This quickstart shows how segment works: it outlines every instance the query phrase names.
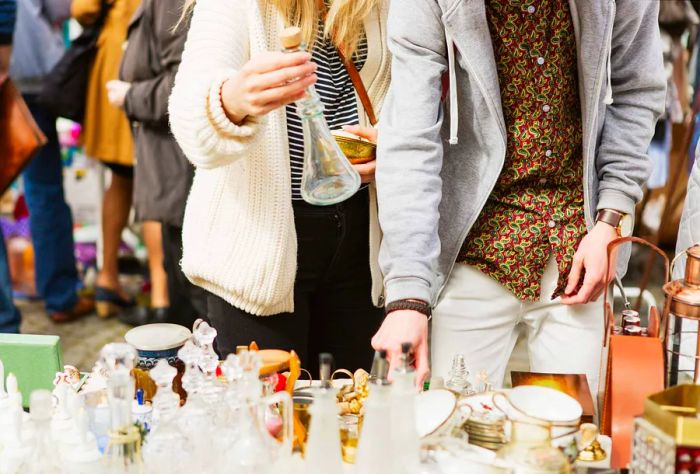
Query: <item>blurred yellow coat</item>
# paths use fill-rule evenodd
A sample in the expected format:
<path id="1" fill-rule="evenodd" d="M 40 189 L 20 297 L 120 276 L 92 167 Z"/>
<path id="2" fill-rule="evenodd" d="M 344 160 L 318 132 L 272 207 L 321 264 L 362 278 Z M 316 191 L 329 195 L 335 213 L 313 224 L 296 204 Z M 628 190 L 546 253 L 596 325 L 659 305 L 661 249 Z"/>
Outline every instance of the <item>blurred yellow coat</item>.
<path id="1" fill-rule="evenodd" d="M 125 40 L 130 19 L 139 5 L 141 0 L 107 0 L 111 5 L 98 40 L 98 50 L 91 70 L 88 84 L 85 117 L 83 125 L 83 141 L 87 155 L 101 161 L 130 166 L 134 162 L 132 137 L 130 125 L 123 111 L 111 105 L 107 100 L 106 82 L 117 79 Z M 71 14 L 81 25 L 89 25 L 96 21 L 100 13 L 101 0 L 73 0 L 71 7 Z"/>

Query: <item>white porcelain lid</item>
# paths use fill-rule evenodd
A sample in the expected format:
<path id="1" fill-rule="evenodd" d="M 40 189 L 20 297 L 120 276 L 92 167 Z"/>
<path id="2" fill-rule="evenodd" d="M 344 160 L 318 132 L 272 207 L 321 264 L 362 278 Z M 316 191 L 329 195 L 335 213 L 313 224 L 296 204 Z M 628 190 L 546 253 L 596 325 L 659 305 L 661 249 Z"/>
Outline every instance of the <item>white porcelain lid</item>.
<path id="1" fill-rule="evenodd" d="M 147 351 L 159 351 L 177 348 L 183 345 L 192 335 L 190 330 L 185 327 L 176 324 L 162 323 L 155 323 L 136 327 L 127 332 L 124 337 L 126 341 L 138 350 Z"/>
<path id="2" fill-rule="evenodd" d="M 534 417 L 552 422 L 568 422 L 578 420 L 582 415 L 582 408 L 579 402 L 572 397 L 562 392 L 549 388 L 537 386 L 521 386 L 513 388 L 508 394 L 508 397 L 513 406 L 528 415 Z"/>

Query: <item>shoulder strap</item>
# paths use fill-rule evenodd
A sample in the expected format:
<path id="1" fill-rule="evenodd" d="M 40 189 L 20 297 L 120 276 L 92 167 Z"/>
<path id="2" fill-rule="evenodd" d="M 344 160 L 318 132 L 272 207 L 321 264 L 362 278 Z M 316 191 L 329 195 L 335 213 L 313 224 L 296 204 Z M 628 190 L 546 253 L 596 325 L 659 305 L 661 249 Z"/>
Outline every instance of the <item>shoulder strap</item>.
<path id="1" fill-rule="evenodd" d="M 351 58 L 347 58 L 344 53 L 342 45 L 336 45 L 340 59 L 343 63 L 366 113 L 370 123 L 372 126 L 376 126 L 378 121 L 372 104 L 359 72 Z M 321 15 L 325 22 L 327 14 L 327 9 L 324 0 L 317 0 Z"/>

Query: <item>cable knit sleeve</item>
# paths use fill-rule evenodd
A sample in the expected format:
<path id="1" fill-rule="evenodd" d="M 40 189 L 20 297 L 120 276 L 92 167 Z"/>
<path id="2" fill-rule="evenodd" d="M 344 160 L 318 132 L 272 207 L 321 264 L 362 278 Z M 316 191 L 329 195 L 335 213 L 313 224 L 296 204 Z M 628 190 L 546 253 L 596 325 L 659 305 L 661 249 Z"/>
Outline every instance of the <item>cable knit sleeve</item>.
<path id="1" fill-rule="evenodd" d="M 249 118 L 239 126 L 231 122 L 225 114 L 221 100 L 221 88 L 224 81 L 236 73 L 249 58 L 249 45 L 247 0 L 197 0 L 179 70 L 176 76 L 169 104 L 169 112 L 172 132 L 187 157 L 195 166 L 203 168 L 214 168 L 228 165 L 245 155 L 255 138 L 259 119 Z"/>

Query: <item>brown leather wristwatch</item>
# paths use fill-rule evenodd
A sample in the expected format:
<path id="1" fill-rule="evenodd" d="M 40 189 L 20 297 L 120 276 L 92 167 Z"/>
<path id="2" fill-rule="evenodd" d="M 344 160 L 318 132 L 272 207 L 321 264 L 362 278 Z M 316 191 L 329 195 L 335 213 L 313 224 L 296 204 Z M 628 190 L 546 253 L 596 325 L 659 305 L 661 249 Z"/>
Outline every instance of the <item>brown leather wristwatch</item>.
<path id="1" fill-rule="evenodd" d="M 628 237 L 632 235 L 633 231 L 633 220 L 631 215 L 622 213 L 618 211 L 609 209 L 602 209 L 598 211 L 596 218 L 596 223 L 601 222 L 605 223 L 615 228 L 619 237 Z"/>
<path id="2" fill-rule="evenodd" d="M 385 316 L 395 311 L 404 310 L 412 310 L 424 314 L 430 320 L 432 316 L 432 309 L 429 303 L 423 301 L 411 299 L 405 299 L 401 300 L 397 300 L 387 304 L 385 307 Z"/>

